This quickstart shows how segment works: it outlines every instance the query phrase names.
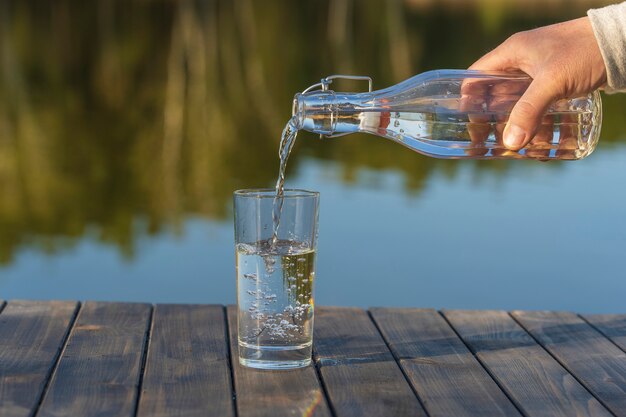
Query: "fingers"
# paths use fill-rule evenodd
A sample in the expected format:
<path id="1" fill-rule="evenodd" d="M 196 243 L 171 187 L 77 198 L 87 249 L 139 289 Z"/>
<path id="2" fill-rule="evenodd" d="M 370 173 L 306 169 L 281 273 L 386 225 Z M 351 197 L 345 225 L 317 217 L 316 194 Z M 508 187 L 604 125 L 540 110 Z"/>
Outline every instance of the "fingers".
<path id="1" fill-rule="evenodd" d="M 514 68 L 519 68 L 517 61 L 518 54 L 520 53 L 511 45 L 515 43 L 517 38 L 519 38 L 519 34 L 517 34 L 512 36 L 496 48 L 483 56 L 468 68 L 470 70 L 504 70 Z"/>
<path id="2" fill-rule="evenodd" d="M 467 114 L 468 120 L 467 129 L 471 144 L 466 150 L 467 154 L 474 157 L 483 156 L 488 152 L 485 142 L 489 135 L 491 128 L 489 124 L 491 117 L 487 112 L 488 104 L 489 84 L 488 80 L 477 78 L 466 78 L 461 85 L 461 97 L 459 106 L 459 110 Z"/>
<path id="3" fill-rule="evenodd" d="M 535 135 L 526 149 L 526 155 L 531 158 L 543 161 L 549 160 L 552 145 L 553 131 L 553 116 L 543 116 L 541 125 L 539 126 Z"/>
<path id="4" fill-rule="evenodd" d="M 468 68 L 470 70 L 503 70 L 515 67 L 513 61 L 509 55 L 502 51 L 503 47 L 501 46 L 488 53 L 482 57 Z"/>
<path id="5" fill-rule="evenodd" d="M 507 154 L 512 152 L 503 145 L 503 133 L 508 117 L 515 104 L 527 89 L 530 83 L 530 78 L 517 78 L 478 77 L 465 79 L 461 87 L 460 110 L 467 113 L 468 120 L 467 129 L 471 143 L 467 151 L 472 156 L 483 156 L 491 149 L 494 156 Z M 488 145 L 488 141 L 493 142 Z"/>
<path id="6" fill-rule="evenodd" d="M 543 117 L 551 103 L 557 98 L 558 94 L 551 86 L 550 81 L 546 82 L 541 79 L 535 79 L 512 109 L 509 119 L 504 131 L 504 143 L 509 149 L 518 150 L 527 145 L 537 132 L 541 124 Z"/>

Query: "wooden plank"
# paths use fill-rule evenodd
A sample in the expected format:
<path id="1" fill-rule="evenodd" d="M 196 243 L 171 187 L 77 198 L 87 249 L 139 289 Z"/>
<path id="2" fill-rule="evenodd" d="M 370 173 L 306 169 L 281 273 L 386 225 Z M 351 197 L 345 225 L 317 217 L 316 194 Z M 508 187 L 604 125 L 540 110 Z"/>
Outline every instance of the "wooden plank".
<path id="1" fill-rule="evenodd" d="M 380 334 L 365 310 L 354 308 L 322 307 L 316 309 L 314 333 L 314 357 L 335 415 L 339 417 L 350 416 L 360 417 L 373 416 L 427 416 L 422 407 Z"/>
<path id="2" fill-rule="evenodd" d="M 522 326 L 572 374 L 611 411 L 618 417 L 626 417 L 626 354 L 610 341 L 575 314 L 563 312 L 543 312 L 539 311 L 529 312 L 516 311 L 511 314 Z"/>
<path id="3" fill-rule="evenodd" d="M 270 371 L 247 368 L 239 364 L 238 358 L 237 327 L 237 310 L 235 306 L 229 306 L 227 310 L 232 363 L 236 396 L 236 404 L 238 417 L 323 416 L 331 416 L 330 412 L 314 367 L 311 366 L 287 371 Z"/>
<path id="4" fill-rule="evenodd" d="M 0 417 L 13 417 L 30 416 L 37 408 L 43 391 L 54 367 L 78 308 L 78 303 L 53 301 L 44 302 L 32 301 L 10 301 L 0 314 Z"/>
<path id="5" fill-rule="evenodd" d="M 232 387 L 226 335 L 224 307 L 214 305 L 162 305 L 155 306 L 149 348 L 138 411 L 138 417 L 151 417 L 184 416 L 189 417 L 234 416 L 234 409 Z"/>
<path id="6" fill-rule="evenodd" d="M 38 416 L 47 417 L 60 416 L 103 417 L 107 416 L 116 417 L 133 416 L 135 411 L 141 367 L 151 314 L 151 306 L 146 304 L 86 302 L 83 306 L 78 316 L 41 406 Z"/>
<path id="7" fill-rule="evenodd" d="M 473 352 L 523 413 L 528 417 L 539 416 L 611 416 L 610 412 L 605 408 L 569 373 L 505 312 L 501 311 L 445 311 L 444 315 Z"/>
<path id="8" fill-rule="evenodd" d="M 589 323 L 612 341 L 624 351 L 626 352 L 626 314 L 595 314 L 593 315 L 583 315 L 582 317 Z"/>
<path id="9" fill-rule="evenodd" d="M 519 412 L 439 313 L 432 309 L 412 309 L 376 308 L 371 310 L 372 316 L 431 417 L 449 417 L 520 416 Z"/>

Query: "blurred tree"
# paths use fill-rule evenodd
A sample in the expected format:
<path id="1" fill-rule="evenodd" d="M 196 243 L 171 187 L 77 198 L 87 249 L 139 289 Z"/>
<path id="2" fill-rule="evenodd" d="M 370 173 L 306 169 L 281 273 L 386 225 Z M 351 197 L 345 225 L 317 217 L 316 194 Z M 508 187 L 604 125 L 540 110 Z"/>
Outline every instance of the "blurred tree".
<path id="1" fill-rule="evenodd" d="M 521 0 L 498 3 L 486 0 L 462 2 L 352 0 L 255 3 L 249 0 L 147 1 L 0 0 L 0 263 L 9 263 L 20 247 L 34 247 L 49 253 L 65 249 L 85 236 L 115 245 L 130 258 L 139 236 L 161 233 L 166 227 L 181 233 L 184 216 L 200 216 L 219 220 L 228 218 L 232 191 L 237 188 L 273 185 L 278 167 L 277 151 L 280 130 L 290 114 L 292 96 L 325 75 L 344 71 L 372 75 L 377 88 L 397 83 L 403 78 L 431 68 L 463 68 L 515 31 L 582 15 L 587 7 L 607 2 L 551 1 L 539 8 Z M 340 162 L 344 181 L 354 181 L 360 169 L 397 170 L 405 174 L 407 190 L 417 194 L 435 171 L 454 177 L 460 163 L 427 159 L 386 141 L 362 135 L 329 142 L 310 141 L 311 135 L 303 134 L 288 168 L 296 170 L 301 154 Z M 603 144 L 625 136 L 620 117 L 626 100 L 622 96 L 606 98 Z M 500 163 L 478 163 L 477 176 L 508 170 L 511 165 Z M 340 84 L 340 89 L 363 88 L 359 84 Z"/>

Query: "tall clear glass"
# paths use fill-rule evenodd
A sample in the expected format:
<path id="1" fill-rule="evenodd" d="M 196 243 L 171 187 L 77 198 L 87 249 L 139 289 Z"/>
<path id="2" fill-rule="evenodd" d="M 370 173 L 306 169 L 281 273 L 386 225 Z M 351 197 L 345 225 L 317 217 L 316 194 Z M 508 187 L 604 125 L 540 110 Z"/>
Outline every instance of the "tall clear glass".
<path id="1" fill-rule="evenodd" d="M 315 261 L 318 227 L 319 193 L 295 189 L 285 189 L 282 201 L 275 201 L 276 193 L 274 189 L 235 190 L 234 197 L 237 286 L 239 360 L 242 365 L 264 369 L 287 369 L 308 366 L 311 362 L 314 309 L 313 287 L 315 276 Z M 280 220 L 275 239 L 273 213 L 276 204 L 280 207 Z"/>

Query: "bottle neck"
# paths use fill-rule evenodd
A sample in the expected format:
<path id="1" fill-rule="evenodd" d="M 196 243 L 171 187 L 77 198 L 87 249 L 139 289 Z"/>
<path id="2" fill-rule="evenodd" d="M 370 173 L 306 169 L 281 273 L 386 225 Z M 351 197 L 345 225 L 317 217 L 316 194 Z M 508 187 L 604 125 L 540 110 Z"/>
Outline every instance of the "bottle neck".
<path id="1" fill-rule="evenodd" d="M 353 94 L 339 93 L 339 95 L 333 91 L 316 91 L 303 94 L 298 94 L 294 97 L 292 114 L 296 119 L 296 124 L 298 129 L 329 136 L 331 135 L 351 133 L 359 131 L 359 121 L 356 108 L 361 94 Z"/>

